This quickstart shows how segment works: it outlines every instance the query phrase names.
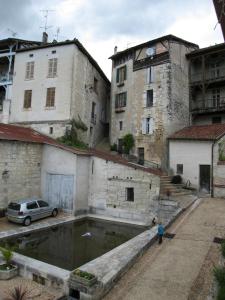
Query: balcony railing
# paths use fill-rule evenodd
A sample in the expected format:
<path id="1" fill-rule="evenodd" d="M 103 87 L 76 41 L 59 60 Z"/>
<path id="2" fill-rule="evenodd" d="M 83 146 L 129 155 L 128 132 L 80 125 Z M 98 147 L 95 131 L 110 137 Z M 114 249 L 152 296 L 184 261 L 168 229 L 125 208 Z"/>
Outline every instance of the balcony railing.
<path id="1" fill-rule="evenodd" d="M 9 75 L 9 77 L 5 74 L 0 74 L 0 84 L 7 84 L 12 82 L 13 76 L 11 75 Z"/>
<path id="2" fill-rule="evenodd" d="M 96 114 L 92 113 L 91 114 L 91 123 L 95 125 L 96 123 Z"/>
<path id="3" fill-rule="evenodd" d="M 191 111 L 208 110 L 220 110 L 225 109 L 225 97 L 222 97 L 218 98 L 208 98 L 204 100 L 192 101 L 191 106 Z"/>
<path id="4" fill-rule="evenodd" d="M 208 81 L 217 80 L 225 78 L 225 68 L 217 68 L 215 69 L 210 69 L 206 70 L 205 76 L 205 80 Z M 201 82 L 203 78 L 203 74 L 202 72 L 199 72 L 191 74 L 191 81 L 192 83 L 197 82 Z"/>

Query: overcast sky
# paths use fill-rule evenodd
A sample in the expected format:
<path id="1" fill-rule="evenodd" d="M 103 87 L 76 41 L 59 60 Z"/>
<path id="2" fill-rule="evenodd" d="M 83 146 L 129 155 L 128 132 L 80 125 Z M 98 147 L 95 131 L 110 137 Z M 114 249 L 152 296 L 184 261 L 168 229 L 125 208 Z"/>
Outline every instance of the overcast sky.
<path id="1" fill-rule="evenodd" d="M 168 34 L 172 34 L 192 42 L 197 43 L 201 47 L 212 45 L 223 42 L 221 30 L 219 24 L 214 30 L 217 20 L 213 4 L 213 0 L 0 0 L 0 39 L 12 36 L 12 31 L 16 33 L 17 38 L 36 40 L 40 40 L 43 31 L 40 27 L 45 25 L 42 10 L 49 9 L 48 25 L 53 27 L 48 29 L 49 39 L 51 42 L 56 36 L 57 28 L 60 28 L 58 40 L 78 38 L 88 51 L 94 57 L 108 77 L 110 78 L 111 68 L 111 61 L 107 58 L 113 54 L 114 45 L 117 45 L 119 51 L 143 42 Z"/>

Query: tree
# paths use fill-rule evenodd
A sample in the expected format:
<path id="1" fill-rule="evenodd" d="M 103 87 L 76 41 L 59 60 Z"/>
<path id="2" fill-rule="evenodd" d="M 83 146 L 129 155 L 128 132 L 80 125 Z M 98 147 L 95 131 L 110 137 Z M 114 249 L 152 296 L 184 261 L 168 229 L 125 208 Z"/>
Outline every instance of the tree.
<path id="1" fill-rule="evenodd" d="M 124 152 L 127 154 L 129 154 L 131 149 L 133 148 L 134 144 L 134 138 L 132 134 L 126 134 L 123 138 L 123 142 Z"/>

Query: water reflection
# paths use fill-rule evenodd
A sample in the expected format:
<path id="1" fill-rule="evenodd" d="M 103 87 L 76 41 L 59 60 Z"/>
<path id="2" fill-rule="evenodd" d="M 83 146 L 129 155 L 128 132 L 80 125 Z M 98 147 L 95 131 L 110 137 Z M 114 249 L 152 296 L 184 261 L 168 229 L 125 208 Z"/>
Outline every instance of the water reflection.
<path id="1" fill-rule="evenodd" d="M 50 229 L 18 237 L 17 238 L 5 239 L 0 242 L 0 245 L 3 246 L 7 244 L 15 249 L 15 251 L 22 254 L 54 265 L 68 270 L 72 270 L 84 264 L 89 261 L 94 259 L 123 243 L 145 230 L 145 228 L 143 228 L 101 221 L 91 220 L 84 220 L 81 221 L 58 226 Z M 87 233 L 91 234 L 87 236 L 82 236 Z"/>

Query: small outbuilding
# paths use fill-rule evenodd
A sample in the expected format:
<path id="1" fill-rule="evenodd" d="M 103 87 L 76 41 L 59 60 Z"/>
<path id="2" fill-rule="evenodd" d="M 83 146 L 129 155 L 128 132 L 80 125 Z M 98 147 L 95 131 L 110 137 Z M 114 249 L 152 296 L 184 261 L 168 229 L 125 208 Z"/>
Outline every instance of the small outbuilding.
<path id="1" fill-rule="evenodd" d="M 211 124 L 209 125 L 203 125 L 186 127 L 169 137 L 169 168 L 173 174 L 181 175 L 185 184 L 195 188 L 199 191 L 209 193 L 213 196 L 218 197 L 225 197 L 225 124 Z"/>

